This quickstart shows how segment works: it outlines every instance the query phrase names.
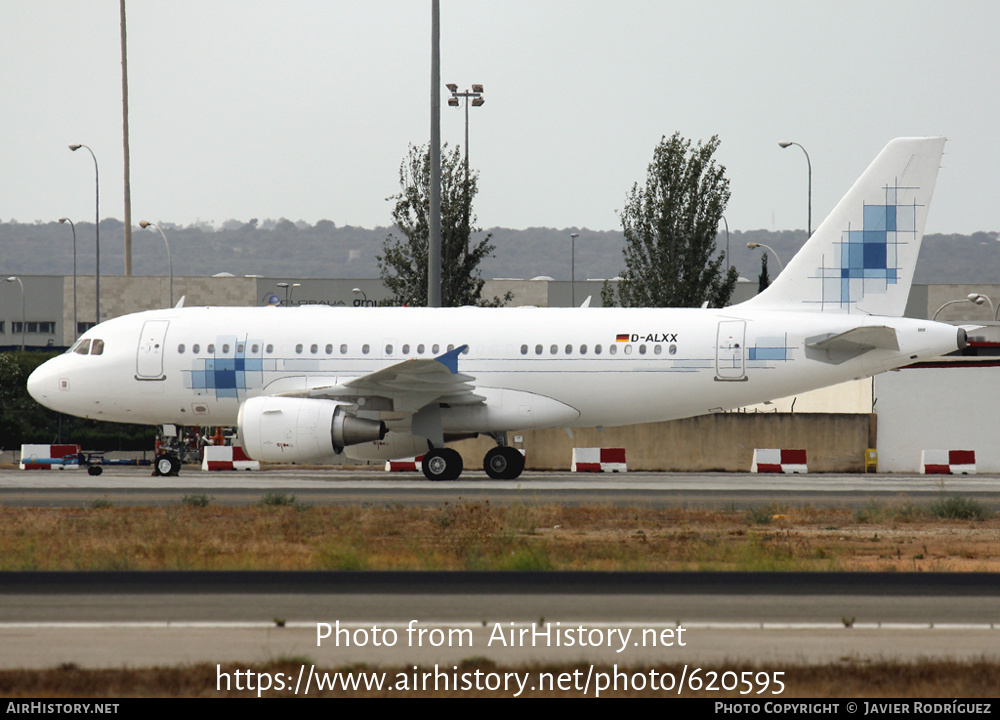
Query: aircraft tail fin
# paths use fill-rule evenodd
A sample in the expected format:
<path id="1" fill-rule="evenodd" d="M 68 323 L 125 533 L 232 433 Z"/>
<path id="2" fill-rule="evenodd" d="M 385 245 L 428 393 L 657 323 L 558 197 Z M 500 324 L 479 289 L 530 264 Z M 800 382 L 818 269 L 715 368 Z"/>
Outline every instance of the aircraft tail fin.
<path id="1" fill-rule="evenodd" d="M 926 218 L 943 152 L 945 137 L 899 138 L 889 143 L 769 287 L 762 293 L 744 304 L 758 308 L 901 316 L 904 312 L 918 256 Z"/>

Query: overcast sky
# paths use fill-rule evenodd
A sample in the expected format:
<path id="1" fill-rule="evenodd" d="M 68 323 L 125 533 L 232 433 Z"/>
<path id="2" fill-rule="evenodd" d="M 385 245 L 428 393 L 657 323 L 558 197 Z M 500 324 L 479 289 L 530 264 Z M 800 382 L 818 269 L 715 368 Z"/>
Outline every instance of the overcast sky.
<path id="1" fill-rule="evenodd" d="M 470 110 L 471 163 L 482 174 L 476 208 L 481 226 L 621 229 L 617 213 L 633 183 L 643 179 L 657 141 L 677 131 L 694 140 L 720 136 L 718 159 L 728 170 L 733 194 L 726 215 L 733 230 L 806 228 L 807 164 L 800 148 L 779 149 L 780 140 L 799 141 L 812 156 L 814 228 L 890 138 L 908 135 L 946 135 L 949 139 L 928 224 L 928 232 L 999 230 L 1000 203 L 993 197 L 1000 117 L 1000 3 L 990 0 L 825 1 L 445 0 L 441 2 L 441 83 L 485 84 L 485 105 Z M 431 0 L 127 0 L 133 219 L 181 223 L 276 218 L 372 227 L 390 223 L 389 196 L 398 190 L 398 167 L 409 145 L 429 141 Z M 69 152 L 69 143 L 87 143 L 100 161 L 101 217 L 124 218 L 118 0 L 0 0 L 0 220 L 93 220 L 93 163 L 86 151 Z M 448 107 L 442 87 L 442 140 L 463 144 L 464 111 Z"/>

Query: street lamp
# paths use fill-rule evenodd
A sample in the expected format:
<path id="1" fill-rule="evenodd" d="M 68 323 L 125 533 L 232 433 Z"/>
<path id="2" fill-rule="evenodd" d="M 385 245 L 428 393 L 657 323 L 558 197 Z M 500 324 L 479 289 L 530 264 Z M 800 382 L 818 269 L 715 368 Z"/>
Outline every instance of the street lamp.
<path id="1" fill-rule="evenodd" d="M 294 288 L 301 287 L 301 283 L 294 283 L 280 282 L 276 284 L 276 286 L 285 290 L 285 306 L 291 306 L 291 299 Z"/>
<path id="2" fill-rule="evenodd" d="M 807 152 L 803 146 L 796 142 L 779 142 L 779 146 L 782 148 L 786 148 L 792 145 L 800 147 L 806 156 L 808 169 L 808 237 L 811 237 L 812 232 L 811 229 L 811 161 Z"/>
<path id="3" fill-rule="evenodd" d="M 471 210 L 471 199 L 469 195 L 469 102 L 471 98 L 472 107 L 478 107 L 483 105 L 485 101 L 482 96 L 483 84 L 473 84 L 470 90 L 459 92 L 457 84 L 450 83 L 446 86 L 453 96 L 447 100 L 450 107 L 456 107 L 460 106 L 460 98 L 465 98 L 465 205 L 466 254 L 468 253 L 469 217 Z"/>
<path id="4" fill-rule="evenodd" d="M 968 302 L 978 305 L 988 303 L 990 308 L 990 314 L 994 315 L 994 321 L 998 320 L 996 315 L 1000 314 L 1000 306 L 995 312 L 993 302 L 989 297 L 978 293 L 969 293 L 967 297 L 946 302 L 937 309 L 932 317 L 932 321 L 936 319 L 939 313 L 946 307 L 950 305 Z"/>
<path id="5" fill-rule="evenodd" d="M 357 299 L 355 302 L 356 307 L 359 302 L 364 306 L 367 306 L 368 302 L 367 296 L 365 292 L 359 288 L 356 287 L 352 289 L 352 293 L 356 295 L 359 294 L 362 296 L 362 300 L 358 301 Z"/>
<path id="6" fill-rule="evenodd" d="M 157 230 L 163 239 L 166 247 L 168 258 L 170 281 L 169 290 L 170 298 L 169 307 L 173 308 L 173 278 L 172 259 L 169 244 L 165 235 L 160 227 L 154 223 L 144 220 L 139 223 L 141 228 L 145 229 L 151 227 Z"/>
<path id="7" fill-rule="evenodd" d="M 776 259 L 779 264 L 779 274 L 783 269 L 783 265 L 780 258 L 774 250 L 766 244 L 753 242 L 747 242 L 747 248 L 752 250 L 760 247 L 764 248 L 774 254 Z"/>
<path id="8" fill-rule="evenodd" d="M 99 176 L 98 163 L 95 155 L 89 146 L 82 144 L 74 144 L 68 146 L 70 150 L 74 152 L 82 147 L 86 149 L 92 156 L 95 168 L 95 212 L 96 282 L 95 286 L 96 310 L 95 324 L 101 323 L 100 306 L 100 250 L 99 227 Z"/>
<path id="9" fill-rule="evenodd" d="M 73 239 L 73 338 L 75 342 L 78 335 L 77 306 L 77 255 L 75 226 L 69 218 L 64 217 L 59 219 L 60 224 L 68 222 L 71 226 Z"/>
<path id="10" fill-rule="evenodd" d="M 17 282 L 20 287 L 22 311 L 21 330 L 21 350 L 25 350 L 25 308 L 24 287 L 22 281 L 17 276 L 11 276 L 6 278 L 6 282 Z"/>
<path id="11" fill-rule="evenodd" d="M 575 302 L 575 241 L 579 234 L 580 233 L 571 233 L 571 307 L 576 307 Z"/>

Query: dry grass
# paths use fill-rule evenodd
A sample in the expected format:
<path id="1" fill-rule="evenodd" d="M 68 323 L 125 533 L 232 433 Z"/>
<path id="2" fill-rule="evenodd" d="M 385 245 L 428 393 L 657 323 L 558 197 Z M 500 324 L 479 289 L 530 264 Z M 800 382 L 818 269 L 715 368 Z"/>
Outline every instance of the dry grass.
<path id="1" fill-rule="evenodd" d="M 987 512 L 982 519 L 946 519 L 933 516 L 929 508 L 910 504 L 874 506 L 857 511 L 834 508 L 753 508 L 750 512 L 636 507 L 493 505 L 488 502 L 445 503 L 437 507 L 302 507 L 287 497 L 283 503 L 235 508 L 187 503 L 173 507 L 52 509 L 0 507 L 0 570 L 427 570 L 431 569 L 538 570 L 784 570 L 863 571 L 867 570 L 1000 571 L 999 516 Z"/>

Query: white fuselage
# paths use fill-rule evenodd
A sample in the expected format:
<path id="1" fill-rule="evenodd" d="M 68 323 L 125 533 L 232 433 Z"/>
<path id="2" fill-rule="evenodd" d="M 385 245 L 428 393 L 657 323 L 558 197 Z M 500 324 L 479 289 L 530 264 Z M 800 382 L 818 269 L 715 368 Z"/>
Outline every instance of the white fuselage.
<path id="1" fill-rule="evenodd" d="M 667 420 L 725 410 L 870 375 L 956 350 L 956 328 L 924 320 L 827 313 L 760 310 L 735 306 L 723 309 L 343 308 L 314 306 L 295 308 L 179 308 L 144 312 L 113 319 L 90 329 L 81 339 L 102 340 L 100 354 L 70 352 L 46 362 L 29 378 L 29 390 L 36 399 L 57 411 L 100 420 L 148 424 L 235 425 L 240 404 L 248 398 L 341 383 L 412 358 L 432 358 L 466 344 L 469 352 L 458 356 L 458 368 L 494 406 L 503 402 L 501 390 L 518 392 L 518 403 L 536 396 L 570 411 L 500 414 L 506 427 L 463 427 L 460 415 L 443 408 L 445 430 L 451 433 L 514 430 L 532 426 L 607 426 Z M 806 340 L 867 325 L 895 328 L 899 350 L 876 349 L 836 363 L 806 353 Z"/>

